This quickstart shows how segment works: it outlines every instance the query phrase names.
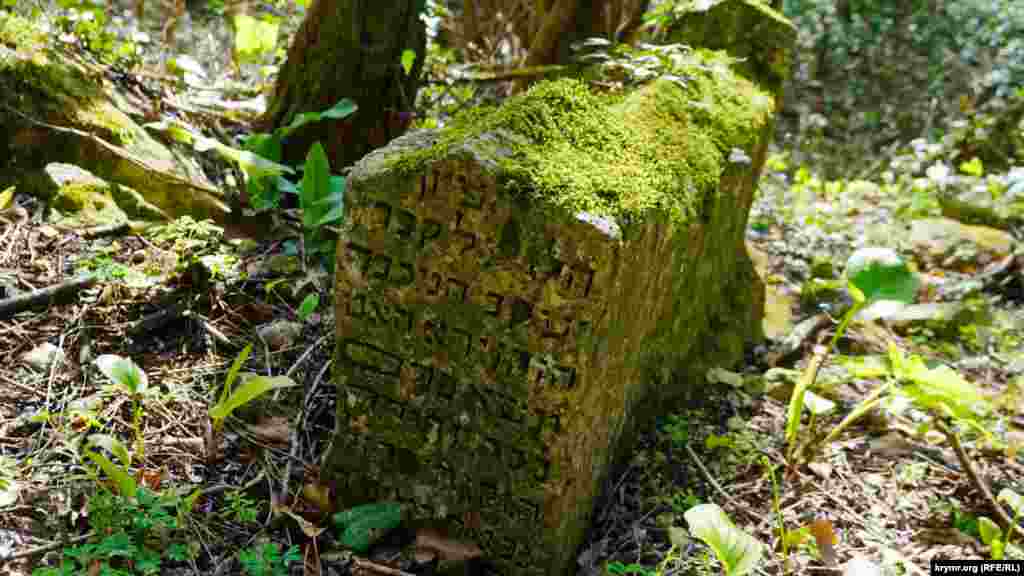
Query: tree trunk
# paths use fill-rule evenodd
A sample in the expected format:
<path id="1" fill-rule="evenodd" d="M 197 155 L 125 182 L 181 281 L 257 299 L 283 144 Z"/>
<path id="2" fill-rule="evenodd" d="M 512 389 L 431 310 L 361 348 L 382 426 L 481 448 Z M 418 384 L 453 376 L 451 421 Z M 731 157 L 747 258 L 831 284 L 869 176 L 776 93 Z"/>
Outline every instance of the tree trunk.
<path id="1" fill-rule="evenodd" d="M 322 142 L 335 169 L 352 164 L 375 148 L 382 146 L 405 131 L 410 122 L 426 45 L 425 25 L 419 17 L 422 7 L 422 0 L 314 0 L 289 50 L 287 61 L 278 78 L 273 99 L 264 118 L 266 128 L 288 124 L 297 114 L 327 109 L 346 96 L 355 101 L 360 109 L 346 121 L 325 121 L 300 129 L 285 142 L 284 161 L 292 164 L 301 162 L 309 147 L 317 140 Z M 402 52 L 411 49 L 417 55 L 408 76 L 401 65 Z"/>

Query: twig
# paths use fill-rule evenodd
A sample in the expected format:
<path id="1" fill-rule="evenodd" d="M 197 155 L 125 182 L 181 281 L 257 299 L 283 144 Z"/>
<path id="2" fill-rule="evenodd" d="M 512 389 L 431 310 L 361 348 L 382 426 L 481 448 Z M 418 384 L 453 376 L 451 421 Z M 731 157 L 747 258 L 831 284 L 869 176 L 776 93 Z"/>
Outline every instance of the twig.
<path id="1" fill-rule="evenodd" d="M 687 442 L 684 446 L 688 454 L 704 477 L 721 496 L 731 505 L 736 509 L 742 510 L 755 520 L 761 520 L 761 518 L 756 516 L 749 508 L 743 506 L 728 494 L 724 490 L 714 477 L 710 473 L 703 464 L 698 455 Z"/>
<path id="2" fill-rule="evenodd" d="M 290 475 L 293 461 L 298 459 L 297 455 L 299 444 L 298 431 L 303 428 L 303 418 L 307 411 L 311 399 L 313 395 L 324 375 L 331 365 L 329 360 L 321 369 L 306 395 L 299 412 L 295 417 L 292 428 L 290 432 L 290 453 L 285 465 L 285 469 L 281 482 L 281 488 L 276 498 L 279 505 L 283 505 L 288 496 Z"/>
<path id="3" fill-rule="evenodd" d="M 0 301 L 0 318 L 4 318 L 33 306 L 61 299 L 70 294 L 89 287 L 98 280 L 95 275 L 89 274 L 24 294 L 20 294 Z"/>
<path id="4" fill-rule="evenodd" d="M 1019 535 L 1024 536 L 1024 529 L 1017 525 L 992 494 L 990 489 L 977 472 L 962 445 L 958 434 L 947 426 L 946 423 L 937 418 L 933 419 L 939 429 L 946 437 L 953 447 L 961 466 L 968 476 L 971 482 L 979 491 L 992 508 L 1003 527 L 1004 531 L 1008 533 L 1012 530 Z"/>
<path id="5" fill-rule="evenodd" d="M 94 536 L 94 532 L 90 531 L 89 533 L 71 538 L 66 540 L 53 542 L 33 548 L 16 552 L 10 555 L 0 557 L 0 564 L 19 559 L 47 553 L 66 545 L 77 544 L 86 540 Z"/>
<path id="6" fill-rule="evenodd" d="M 358 558 L 353 559 L 356 568 L 370 571 L 389 576 L 416 576 L 411 573 L 381 565 L 371 561 Z"/>
<path id="7" fill-rule="evenodd" d="M 120 235 L 126 232 L 130 229 L 130 224 L 126 221 L 116 223 L 98 226 L 86 229 L 82 231 L 82 236 L 87 239 L 101 237 L 99 236 Z"/>
<path id="8" fill-rule="evenodd" d="M 291 377 L 294 372 L 313 351 L 317 349 L 326 338 L 326 336 L 322 336 L 304 352 L 286 372 L 285 376 Z"/>

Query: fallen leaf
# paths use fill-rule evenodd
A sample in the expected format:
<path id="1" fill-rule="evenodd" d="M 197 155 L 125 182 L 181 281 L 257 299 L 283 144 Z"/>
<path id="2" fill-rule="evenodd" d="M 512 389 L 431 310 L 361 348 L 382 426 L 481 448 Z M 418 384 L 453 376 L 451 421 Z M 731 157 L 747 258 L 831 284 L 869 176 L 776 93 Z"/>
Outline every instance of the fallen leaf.
<path id="1" fill-rule="evenodd" d="M 314 482 L 306 482 L 302 488 L 302 494 L 304 499 L 321 511 L 330 513 L 333 508 L 330 495 L 330 490 L 328 486 Z"/>
<path id="2" fill-rule="evenodd" d="M 437 530 L 430 528 L 422 528 L 417 530 L 415 543 L 416 549 L 435 551 L 442 561 L 463 561 L 482 555 L 482 551 L 475 543 L 458 541 L 449 538 Z"/>
<path id="3" fill-rule="evenodd" d="M 834 531 L 831 521 L 823 518 L 819 518 L 812 522 L 809 527 L 812 534 L 814 535 L 819 552 L 826 565 L 833 566 L 837 563 L 838 558 L 834 547 L 838 542 L 838 538 Z"/>

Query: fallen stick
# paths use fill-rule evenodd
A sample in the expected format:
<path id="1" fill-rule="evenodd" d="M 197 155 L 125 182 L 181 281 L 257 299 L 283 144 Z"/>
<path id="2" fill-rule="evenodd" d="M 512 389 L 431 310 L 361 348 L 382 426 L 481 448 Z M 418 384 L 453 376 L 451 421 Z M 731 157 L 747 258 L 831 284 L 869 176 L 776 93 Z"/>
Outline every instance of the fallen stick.
<path id="1" fill-rule="evenodd" d="M 71 279 L 61 283 L 11 297 L 0 301 L 0 319 L 6 318 L 31 307 L 45 303 L 49 304 L 57 300 L 62 299 L 78 291 L 89 287 L 96 282 L 96 276 L 92 274 Z"/>

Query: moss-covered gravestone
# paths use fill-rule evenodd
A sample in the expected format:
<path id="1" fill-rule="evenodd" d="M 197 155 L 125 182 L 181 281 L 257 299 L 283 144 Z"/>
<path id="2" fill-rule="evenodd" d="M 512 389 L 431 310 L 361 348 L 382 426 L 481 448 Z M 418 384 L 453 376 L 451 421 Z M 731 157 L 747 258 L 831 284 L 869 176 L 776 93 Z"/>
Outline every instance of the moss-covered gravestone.
<path id="1" fill-rule="evenodd" d="M 746 339 L 757 338 L 764 292 L 743 246 L 747 215 L 770 133 L 775 97 L 733 70 L 724 54 L 696 51 L 671 76 L 622 93 L 597 95 L 572 79 L 545 83 L 495 109 L 461 118 L 444 130 L 412 133 L 363 159 L 351 173 L 346 198 L 346 224 L 339 248 L 337 282 L 338 429 L 327 462 L 344 506 L 382 499 L 404 501 L 411 516 L 446 522 L 458 537 L 475 541 L 506 574 L 563 574 L 570 570 L 601 487 L 639 420 L 656 406 L 702 386 L 707 368 L 737 362 Z"/>

